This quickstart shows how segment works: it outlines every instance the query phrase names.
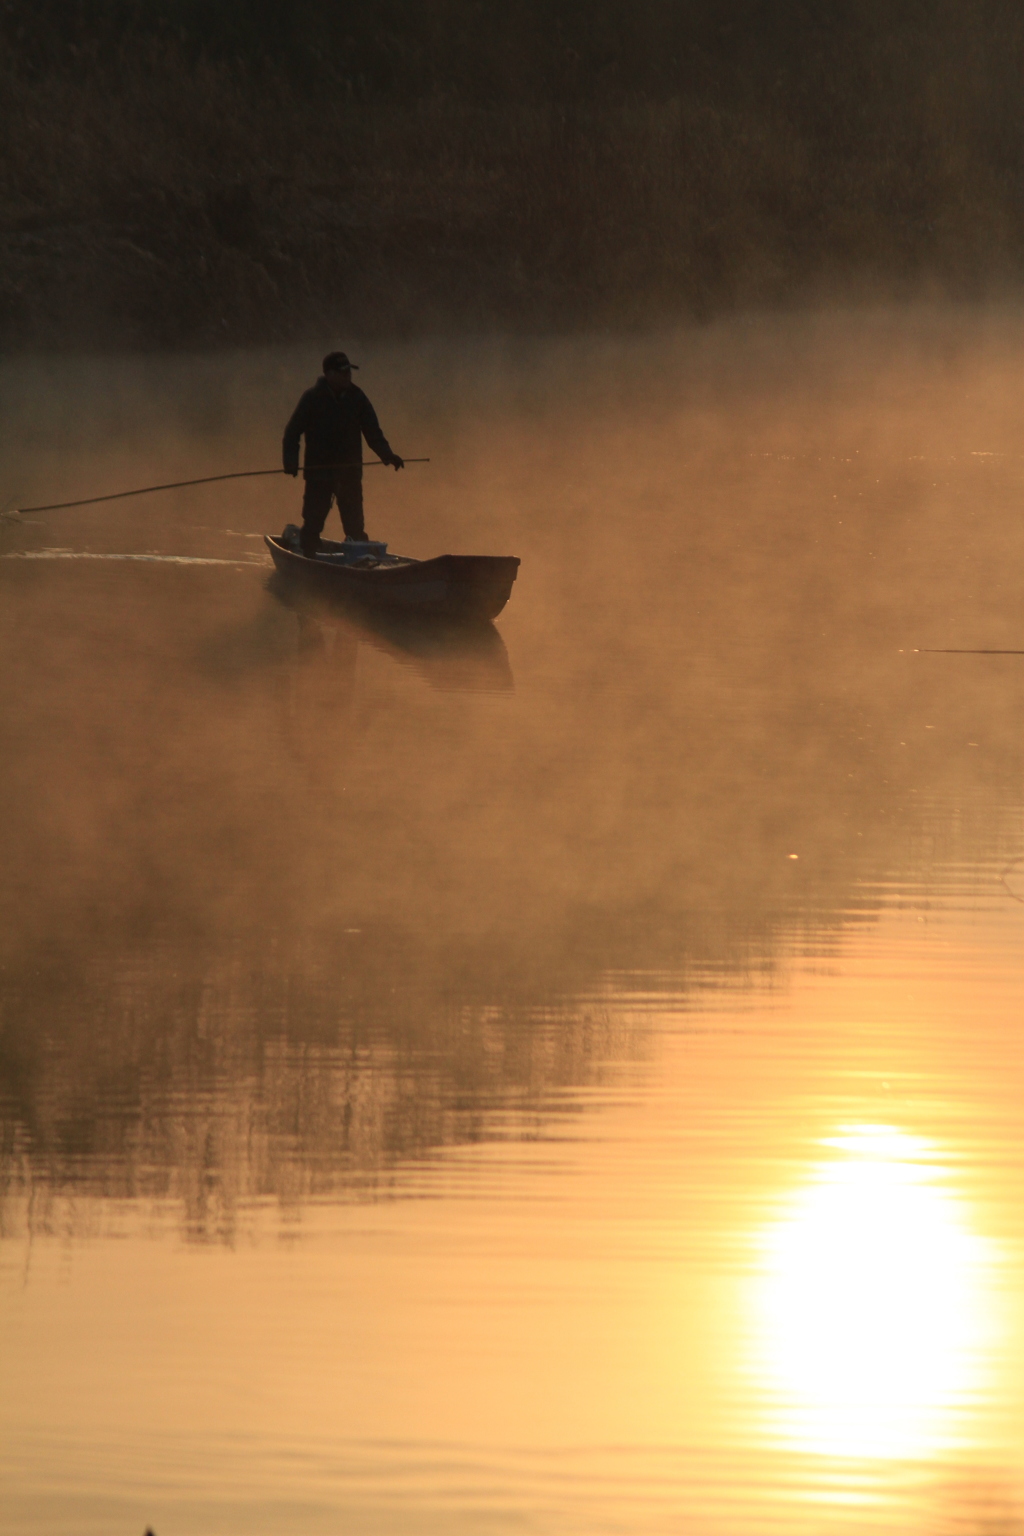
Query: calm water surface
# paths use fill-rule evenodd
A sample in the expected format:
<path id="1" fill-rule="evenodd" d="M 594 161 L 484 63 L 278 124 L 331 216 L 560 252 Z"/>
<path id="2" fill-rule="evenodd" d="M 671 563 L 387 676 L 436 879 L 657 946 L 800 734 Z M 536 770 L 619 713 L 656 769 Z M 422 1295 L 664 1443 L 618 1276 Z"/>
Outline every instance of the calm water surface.
<path id="1" fill-rule="evenodd" d="M 362 379 L 396 448 L 434 461 L 400 476 L 367 471 L 368 527 L 402 553 L 517 553 L 522 572 L 498 627 L 470 637 L 297 611 L 272 581 L 260 537 L 295 516 L 295 485 L 269 478 L 0 523 L 0 958 L 0 1511 L 10 1533 L 492 1533 L 1001 1533 L 1024 1530 L 1024 753 L 1024 657 L 928 654 L 939 647 L 1024 650 L 1024 315 L 965 310 L 747 322 L 666 339 L 364 348 Z M 2 494 L 15 506 L 276 462 L 281 424 L 316 371 L 316 353 L 4 367 Z"/>

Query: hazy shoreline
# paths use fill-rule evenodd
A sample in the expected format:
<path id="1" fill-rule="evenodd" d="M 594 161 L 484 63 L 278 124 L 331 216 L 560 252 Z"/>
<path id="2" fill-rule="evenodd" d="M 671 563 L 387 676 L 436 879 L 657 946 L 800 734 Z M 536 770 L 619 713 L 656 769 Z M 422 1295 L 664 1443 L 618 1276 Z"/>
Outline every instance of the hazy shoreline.
<path id="1" fill-rule="evenodd" d="M 152 48 L 109 62 L 32 71 L 0 50 L 0 348 L 185 349 L 291 342 L 342 332 L 400 339 L 439 331 L 629 329 L 702 320 L 748 308 L 920 298 L 1001 298 L 1019 292 L 1024 268 L 1024 210 L 1016 155 L 964 107 L 931 113 L 921 81 L 895 104 L 856 98 L 856 80 L 845 82 L 846 98 L 800 112 L 755 90 L 694 89 L 667 96 L 618 93 L 606 100 L 475 100 L 441 94 L 417 98 L 304 90 L 294 76 Z M 1007 104 L 1000 96 L 985 108 L 994 121 Z"/>

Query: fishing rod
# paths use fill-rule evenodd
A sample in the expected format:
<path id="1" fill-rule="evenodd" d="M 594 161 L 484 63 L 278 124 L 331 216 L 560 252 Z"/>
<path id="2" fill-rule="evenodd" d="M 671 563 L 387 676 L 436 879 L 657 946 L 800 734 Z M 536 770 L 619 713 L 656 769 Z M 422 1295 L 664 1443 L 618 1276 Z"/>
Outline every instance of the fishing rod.
<path id="1" fill-rule="evenodd" d="M 57 510 L 100 503 L 170 489 L 182 488 L 229 480 L 285 474 L 292 472 L 279 468 L 238 472 L 149 486 L 96 497 L 81 499 L 62 503 L 10 509 L 0 515 L 8 517 L 14 517 L 29 513 Z M 362 461 L 358 466 L 349 462 L 341 464 L 309 466 L 316 470 L 331 470 L 355 467 L 388 467 L 384 461 L 376 459 L 371 461 Z M 403 458 L 403 464 L 430 463 L 430 458 Z"/>

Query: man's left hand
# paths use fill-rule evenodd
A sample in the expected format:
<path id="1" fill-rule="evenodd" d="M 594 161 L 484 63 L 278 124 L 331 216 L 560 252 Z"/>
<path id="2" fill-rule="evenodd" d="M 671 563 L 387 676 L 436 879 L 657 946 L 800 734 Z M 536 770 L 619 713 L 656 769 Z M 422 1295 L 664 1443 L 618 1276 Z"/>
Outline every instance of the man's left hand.
<path id="1" fill-rule="evenodd" d="M 399 456 L 393 453 L 389 462 L 396 471 L 405 468 L 404 460 Z"/>

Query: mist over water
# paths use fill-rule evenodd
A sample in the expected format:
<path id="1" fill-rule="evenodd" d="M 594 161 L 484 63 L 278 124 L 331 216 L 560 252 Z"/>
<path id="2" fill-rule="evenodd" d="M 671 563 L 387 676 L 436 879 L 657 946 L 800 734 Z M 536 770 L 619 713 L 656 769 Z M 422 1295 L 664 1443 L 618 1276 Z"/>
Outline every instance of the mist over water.
<path id="1" fill-rule="evenodd" d="M 1017 310 L 962 308 L 750 320 L 633 339 L 449 341 L 351 350 L 391 443 L 431 465 L 366 473 L 367 528 L 399 554 L 517 554 L 521 572 L 496 627 L 468 634 L 298 607 L 274 579 L 261 539 L 298 516 L 296 483 L 269 477 L 0 522 L 0 964 L 0 1311 L 5 1384 L 0 1413 L 10 1529 L 493 1531 L 1015 1531 L 1021 1478 L 1020 947 L 1024 917 L 1021 720 L 1024 655 L 931 654 L 931 649 L 1024 650 L 1020 597 L 1024 316 Z M 306 352 L 267 351 L 208 358 L 9 362 L 0 377 L 0 489 L 15 507 L 276 463 L 283 423 L 318 366 Z"/>

